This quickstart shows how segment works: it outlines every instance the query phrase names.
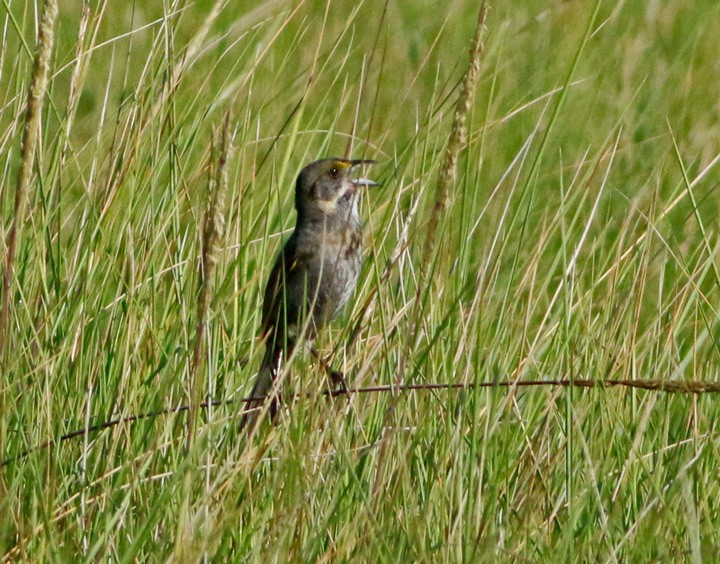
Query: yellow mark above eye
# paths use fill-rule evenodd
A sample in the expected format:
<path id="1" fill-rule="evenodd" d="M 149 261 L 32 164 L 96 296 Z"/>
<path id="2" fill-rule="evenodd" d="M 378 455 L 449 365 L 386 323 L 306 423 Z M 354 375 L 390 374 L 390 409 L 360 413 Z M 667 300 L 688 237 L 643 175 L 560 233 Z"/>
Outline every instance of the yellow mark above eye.
<path id="1" fill-rule="evenodd" d="M 334 168 L 343 169 L 347 169 L 351 168 L 352 164 L 352 163 L 348 161 L 344 161 L 338 160 L 332 163 Z"/>

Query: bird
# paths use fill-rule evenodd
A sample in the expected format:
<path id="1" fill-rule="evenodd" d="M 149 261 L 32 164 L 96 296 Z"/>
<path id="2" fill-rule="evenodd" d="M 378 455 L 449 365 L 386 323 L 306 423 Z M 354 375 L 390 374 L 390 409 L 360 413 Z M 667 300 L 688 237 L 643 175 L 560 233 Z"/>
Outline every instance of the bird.
<path id="1" fill-rule="evenodd" d="M 326 158 L 311 163 L 303 168 L 297 178 L 295 188 L 296 223 L 292 234 L 278 255 L 267 281 L 263 299 L 261 336 L 265 343 L 265 353 L 255 380 L 241 423 L 241 429 L 256 423 L 266 401 L 270 401 L 267 410 L 270 419 L 275 418 L 280 406 L 278 378 L 282 372 L 284 363 L 289 359 L 300 341 L 310 348 L 319 331 L 340 314 L 354 292 L 363 262 L 362 228 L 359 211 L 359 193 L 362 187 L 378 186 L 377 181 L 356 177 L 355 172 L 360 166 L 375 164 L 373 160 L 362 159 Z"/>

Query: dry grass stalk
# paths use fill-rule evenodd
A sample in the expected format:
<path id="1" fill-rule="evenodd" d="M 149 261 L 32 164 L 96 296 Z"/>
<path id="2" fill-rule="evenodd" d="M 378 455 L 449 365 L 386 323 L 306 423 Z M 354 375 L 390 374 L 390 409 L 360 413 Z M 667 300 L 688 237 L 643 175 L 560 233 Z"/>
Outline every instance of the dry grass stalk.
<path id="1" fill-rule="evenodd" d="M 71 75 L 67 107 L 64 126 L 64 137 L 59 162 L 59 171 L 63 170 L 70 144 L 70 136 L 81 95 L 86 73 L 90 60 L 91 54 L 89 48 L 84 44 L 90 21 L 91 11 L 89 0 L 83 0 L 82 11 L 76 42 L 75 61 Z M 99 27 L 97 25 L 91 34 L 91 46 L 95 43 Z M 58 183 L 62 177 L 62 174 L 58 174 Z"/>
<path id="2" fill-rule="evenodd" d="M 720 382 L 710 381 L 643 379 L 609 379 L 605 380 L 563 379 L 542 380 L 508 380 L 474 383 L 454 383 L 448 384 L 436 383 L 393 385 L 383 385 L 333 390 L 326 395 L 337 397 L 365 394 L 372 394 L 448 390 L 467 390 L 487 388 L 504 389 L 560 387 L 564 388 L 605 389 L 613 387 L 635 389 L 672 394 L 720 394 Z M 190 412 L 190 405 L 179 406 L 113 419 L 72 431 L 61 436 L 30 448 L 0 461 L 1 468 L 24 459 L 34 452 L 53 447 L 64 442 L 123 424 L 129 424 L 151 418 L 174 414 Z M 246 404 L 255 398 L 248 398 L 221 400 L 207 400 L 196 405 L 196 409 L 202 410 L 241 402 Z"/>
<path id="3" fill-rule="evenodd" d="M 422 265 L 430 265 L 434 255 L 439 256 L 443 255 L 435 251 L 436 232 L 441 214 L 450 203 L 450 191 L 455 181 L 458 156 L 467 143 L 467 116 L 474 98 L 475 87 L 479 71 L 481 57 L 484 51 L 483 37 L 487 12 L 487 1 L 484 0 L 480 8 L 475 33 L 471 44 L 469 64 L 458 99 L 444 162 L 439 174 L 436 197 L 429 221 L 423 254 Z M 374 495 L 378 492 L 383 479 L 383 472 L 389 434 L 383 434 L 372 491 Z M 414 328 L 418 326 L 422 312 L 421 299 L 415 302 L 414 317 L 406 345 L 408 349 L 416 332 Z M 384 418 L 384 428 L 390 428 L 390 423 L 399 397 L 395 393 L 386 411 Z M 395 389 L 403 384 L 405 369 L 403 356 L 395 383 Z M 426 272 L 437 279 L 437 273 L 429 267 Z"/>
<path id="4" fill-rule="evenodd" d="M 470 50 L 470 60 L 456 105 L 450 136 L 446 149 L 444 161 L 439 173 L 436 196 L 429 221 L 423 256 L 423 264 L 429 264 L 434 248 L 437 228 L 442 212 L 449 206 L 451 199 L 451 191 L 456 179 L 458 157 L 460 152 L 467 145 L 467 117 L 474 99 L 475 89 L 480 67 L 481 58 L 484 51 L 483 37 L 487 12 L 487 0 L 481 4 L 476 28 Z"/>
<path id="5" fill-rule="evenodd" d="M 0 354 L 3 360 L 7 358 L 7 350 L 10 328 L 10 297 L 14 259 L 19 237 L 19 231 L 24 219 L 26 196 L 35 159 L 35 151 L 39 132 L 43 102 L 46 94 L 50 62 L 54 40 L 54 26 L 58 11 L 57 0 L 47 0 L 44 4 L 39 27 L 37 44 L 28 98 L 25 125 L 22 141 L 21 162 L 17 180 L 13 218 L 8 241 L 5 270 L 3 282 L 3 300 L 0 312 Z"/>
<path id="6" fill-rule="evenodd" d="M 229 130 L 230 121 L 228 112 L 220 136 L 220 146 L 215 150 L 216 143 L 214 139 L 211 153 L 207 203 L 204 217 L 201 247 L 201 259 L 199 271 L 197 325 L 193 356 L 190 367 L 190 398 L 186 445 L 188 451 L 192 443 L 199 407 L 202 401 L 202 383 L 200 365 L 202 360 L 203 342 L 210 302 L 213 289 L 213 271 L 221 249 L 220 243 L 224 229 L 224 196 L 227 186 L 227 171 L 226 166 L 228 158 L 230 137 Z"/>

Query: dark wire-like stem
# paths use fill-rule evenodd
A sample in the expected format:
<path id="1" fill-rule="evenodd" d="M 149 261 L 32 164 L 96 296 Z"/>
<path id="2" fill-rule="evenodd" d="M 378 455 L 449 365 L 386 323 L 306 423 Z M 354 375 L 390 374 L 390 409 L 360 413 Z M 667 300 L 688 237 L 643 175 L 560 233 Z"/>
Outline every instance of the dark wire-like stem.
<path id="1" fill-rule="evenodd" d="M 470 390 L 486 388 L 507 389 L 549 387 L 600 388 L 618 387 L 677 394 L 697 394 L 720 393 L 720 382 L 708 381 L 693 381 L 646 379 L 635 380 L 625 379 L 591 380 L 585 379 L 562 379 L 515 381 L 511 380 L 463 384 L 459 383 L 446 384 L 436 383 L 370 386 L 359 388 L 346 388 L 328 391 L 321 394 L 332 398 L 364 394 L 411 392 L 433 390 Z M 65 441 L 122 424 L 131 423 L 160 416 L 184 413 L 191 411 L 190 404 L 173 407 L 135 415 L 113 419 L 67 433 L 57 439 L 53 439 L 9 457 L 0 462 L 0 468 L 23 459 L 34 452 L 55 446 Z M 195 409 L 205 409 L 238 403 L 258 402 L 264 400 L 265 396 L 201 402 Z M 296 399 L 312 396 L 296 394 L 287 399 Z"/>

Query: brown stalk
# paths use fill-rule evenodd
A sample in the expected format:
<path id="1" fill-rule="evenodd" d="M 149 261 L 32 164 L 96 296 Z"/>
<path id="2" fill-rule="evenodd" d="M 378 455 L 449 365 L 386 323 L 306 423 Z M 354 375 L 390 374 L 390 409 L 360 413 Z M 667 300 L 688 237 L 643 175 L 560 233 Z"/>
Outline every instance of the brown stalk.
<path id="1" fill-rule="evenodd" d="M 450 205 L 451 191 L 454 186 L 459 152 L 465 148 L 467 141 L 467 116 L 474 98 L 475 88 L 479 72 L 481 58 L 484 51 L 483 37 L 487 12 L 487 0 L 483 0 L 479 11 L 477 23 L 470 50 L 470 59 L 457 102 L 450 135 L 443 164 L 440 170 L 436 195 L 430 217 L 424 244 L 422 265 L 427 268 L 427 282 L 438 279 L 438 273 L 430 267 L 435 250 L 437 228 L 444 210 Z M 383 433 L 372 492 L 377 493 L 382 482 L 384 465 L 388 442 L 388 433 Z M 413 320 L 406 345 L 408 349 L 416 332 L 414 328 L 418 327 L 423 310 L 422 301 L 419 290 L 414 307 Z M 384 416 L 384 428 L 388 429 L 397 403 L 397 394 L 391 400 Z M 404 359 L 401 363 L 395 386 L 397 387 L 403 382 L 404 372 Z M 444 253 L 435 253 L 436 258 Z"/>
<path id="2" fill-rule="evenodd" d="M 464 384 L 460 383 L 446 384 L 439 383 L 409 384 L 397 386 L 385 385 L 327 391 L 323 395 L 336 397 L 366 394 L 390 393 L 435 390 L 469 390 L 485 388 L 504 389 L 559 387 L 572 388 L 597 388 L 601 389 L 616 387 L 676 394 L 711 394 L 720 393 L 720 382 L 710 381 L 693 381 L 650 379 L 616 379 L 598 380 L 560 378 L 545 380 L 510 380 Z M 21 460 L 36 451 L 53 447 L 63 442 L 122 424 L 134 423 L 143 420 L 166 415 L 190 413 L 191 408 L 188 404 L 110 420 L 64 434 L 57 439 L 50 440 L 0 461 L 0 468 Z M 204 401 L 195 406 L 196 410 L 238 403 L 250 403 L 265 398 L 251 397 L 238 399 Z M 298 399 L 297 395 L 289 399 Z"/>
<path id="3" fill-rule="evenodd" d="M 198 294 L 197 327 L 193 355 L 190 367 L 190 400 L 188 411 L 186 450 L 191 448 L 197 422 L 197 417 L 202 401 L 203 382 L 200 367 L 203 357 L 203 343 L 213 286 L 213 273 L 221 248 L 220 243 L 224 229 L 224 195 L 227 185 L 227 173 L 226 166 L 228 158 L 230 136 L 229 132 L 230 118 L 227 112 L 220 137 L 220 144 L 216 153 L 214 140 L 211 152 L 207 202 L 203 224 L 201 259 L 199 271 Z"/>
<path id="4" fill-rule="evenodd" d="M 470 59 L 457 102 L 449 139 L 446 149 L 443 164 L 439 172 L 436 196 L 429 220 L 423 255 L 423 264 L 429 264 L 434 250 L 437 229 L 441 215 L 451 202 L 451 192 L 455 184 L 457 173 L 457 163 L 460 152 L 464 149 L 467 143 L 467 117 L 474 99 L 475 91 L 482 55 L 484 51 L 483 37 L 487 12 L 487 1 L 484 0 L 480 8 L 475 34 L 472 41 L 470 51 Z"/>
<path id="5" fill-rule="evenodd" d="M 21 164 L 17 179 L 13 218 L 9 235 L 3 284 L 2 308 L 0 310 L 0 351 L 3 361 L 0 365 L 4 367 L 7 359 L 10 325 L 10 298 L 15 254 L 25 213 L 26 196 L 35 160 L 35 153 L 40 127 L 41 114 L 47 88 L 49 70 L 54 38 L 54 26 L 58 11 L 57 0 L 47 0 L 43 6 L 38 34 L 37 44 L 28 96 L 25 124 L 22 141 Z"/>

